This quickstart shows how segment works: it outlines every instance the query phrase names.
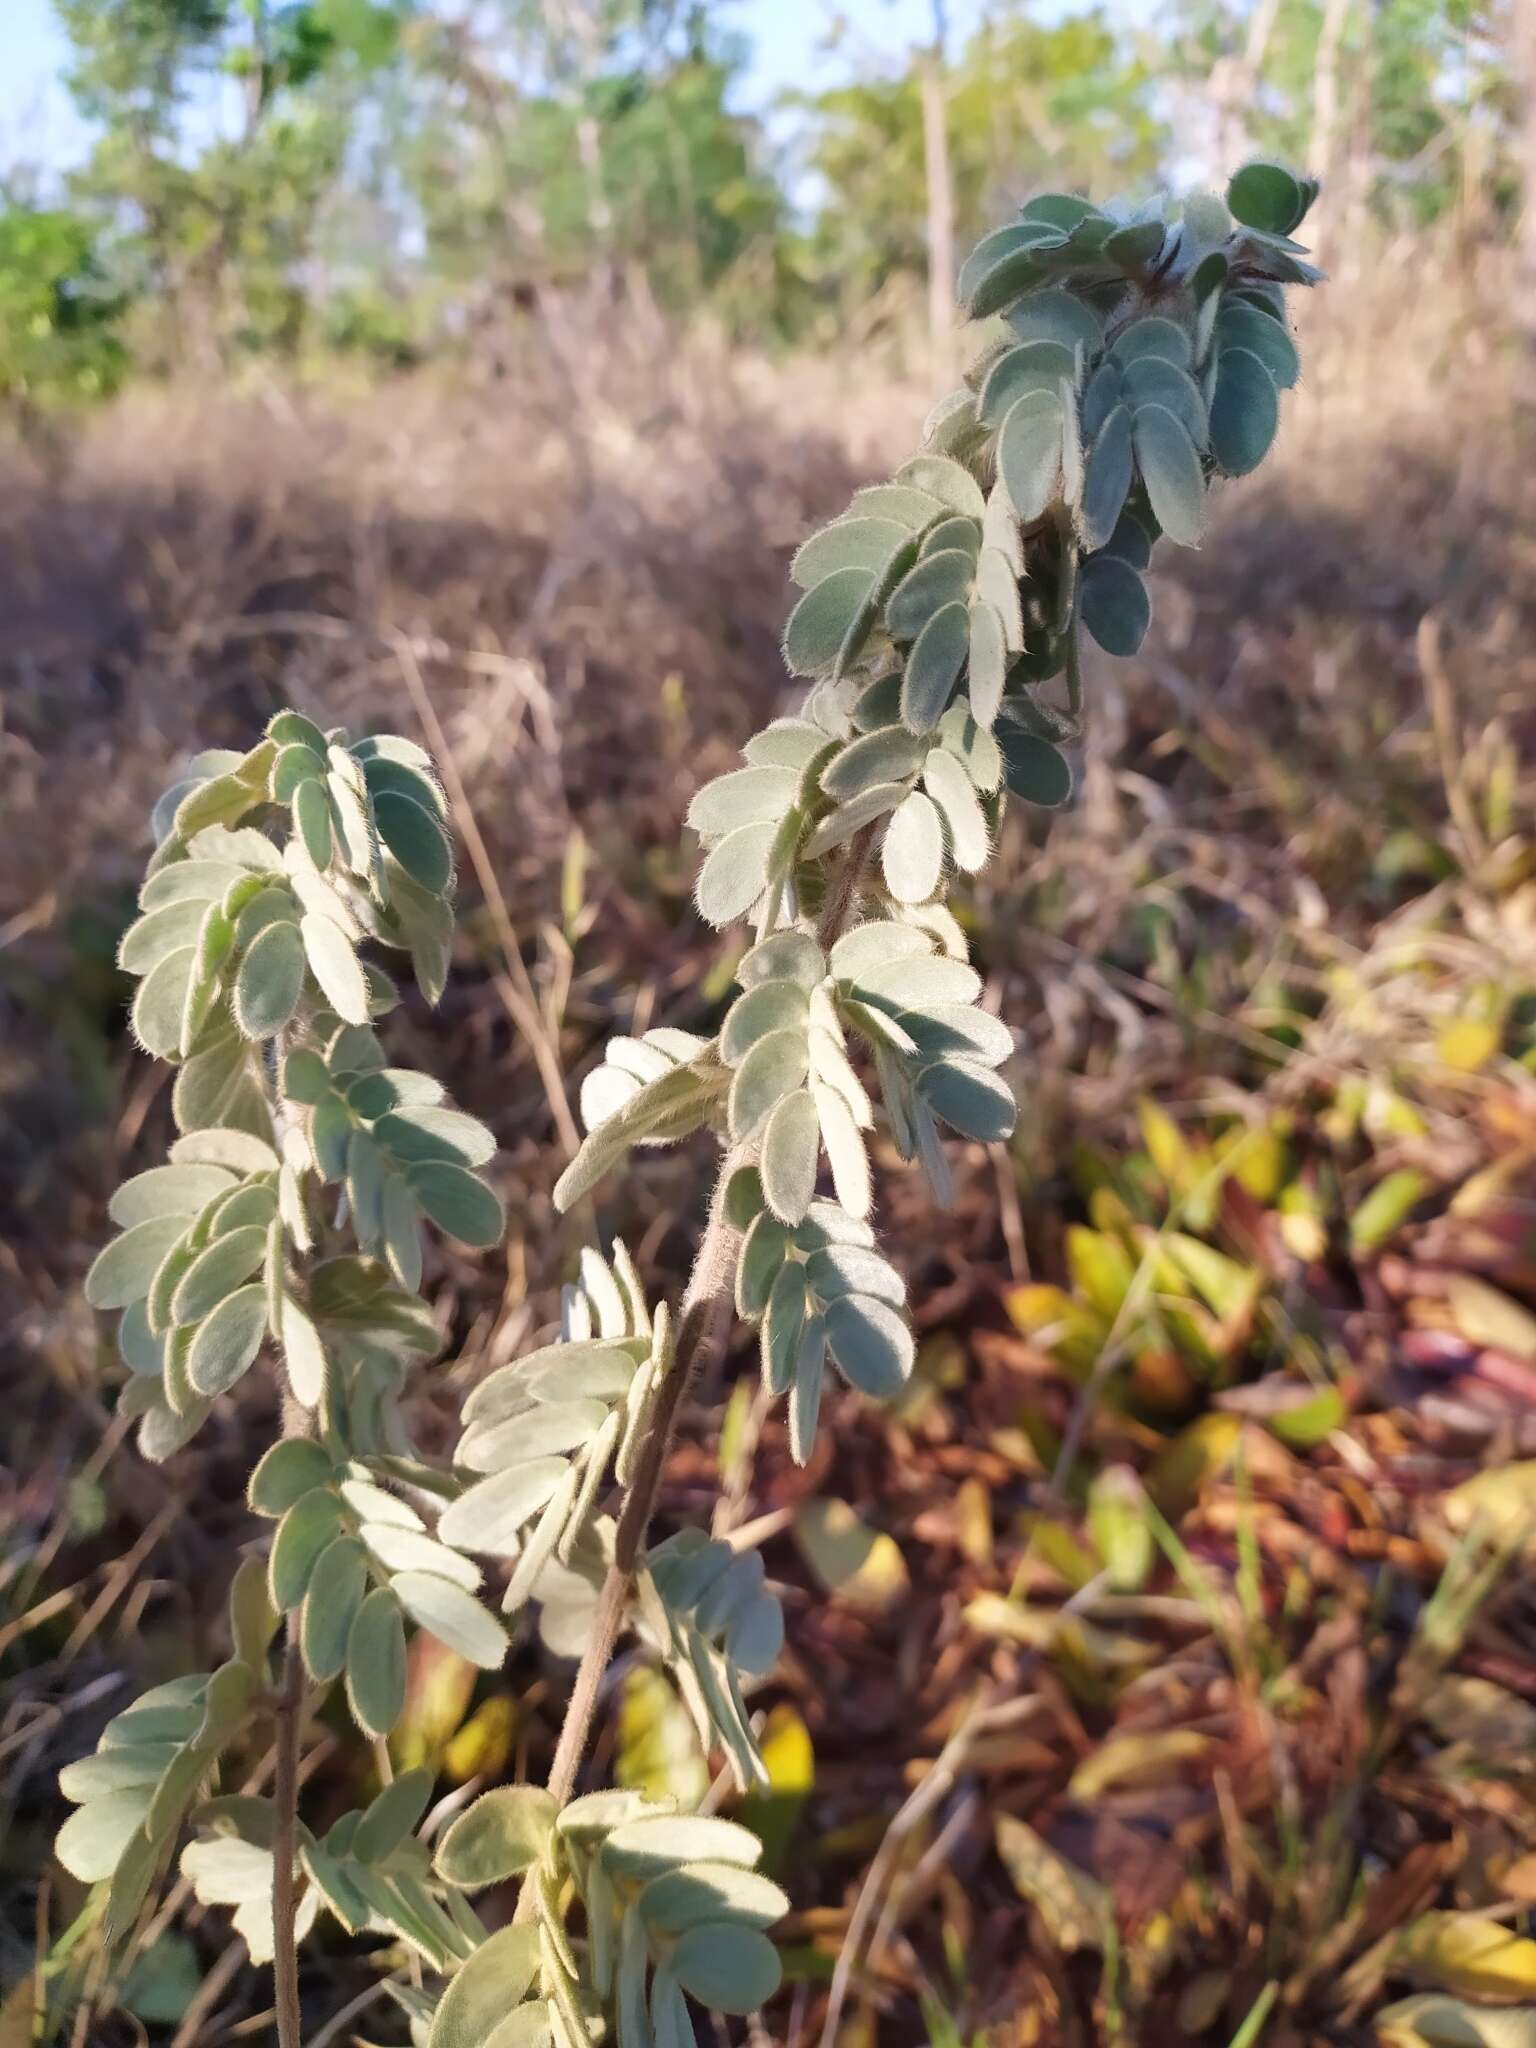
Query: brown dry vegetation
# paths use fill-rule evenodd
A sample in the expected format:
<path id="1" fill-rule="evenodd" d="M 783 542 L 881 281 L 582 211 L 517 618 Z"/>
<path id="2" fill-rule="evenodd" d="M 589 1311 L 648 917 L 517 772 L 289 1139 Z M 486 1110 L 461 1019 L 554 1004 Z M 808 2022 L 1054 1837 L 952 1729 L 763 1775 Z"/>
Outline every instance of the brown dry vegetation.
<path id="1" fill-rule="evenodd" d="M 725 1513 L 757 1528 L 790 1607 L 790 1650 L 763 1698 L 788 1759 L 803 1721 L 816 1762 L 803 1804 L 789 1765 L 769 1825 L 789 1829 L 791 1983 L 765 2024 L 772 2041 L 1061 2043 L 1231 2041 L 1371 2043 L 1379 2014 L 1422 1986 L 1509 2003 L 1536 1996 L 1523 1916 L 1536 1897 L 1536 1612 L 1509 1562 L 1536 1496 L 1536 1191 L 1533 749 L 1536 430 L 1515 411 L 1495 274 L 1429 296 L 1389 251 L 1303 335 L 1311 371 L 1260 485 L 1228 490 L 1202 553 L 1160 558 L 1155 632 L 1136 663 L 1100 666 L 1079 804 L 1059 819 L 1018 818 L 967 911 L 994 1002 L 1019 1032 L 1020 1135 L 1007 1156 L 970 1150 L 950 1216 L 894 1171 L 881 1204 L 925 1336 L 919 1392 L 894 1418 L 844 1396 L 805 1474 L 745 1395 L 730 1406 Z M 252 1535 L 238 1493 L 271 1401 L 253 1387 L 161 1473 L 114 1449 L 115 1358 L 78 1293 L 116 1178 L 152 1155 L 168 1115 L 164 1078 L 129 1049 L 112 952 L 143 857 L 143 819 L 178 749 L 241 742 L 285 699 L 332 721 L 418 730 L 414 666 L 446 730 L 542 1019 L 572 1088 L 610 1029 L 710 1025 L 731 955 L 688 911 L 687 797 L 787 693 L 776 650 L 794 541 L 914 443 L 924 380 L 881 361 L 772 366 L 708 347 L 551 361 L 525 336 L 481 387 L 137 393 L 63 445 L 8 449 L 0 498 L 0 807 L 0 1129 L 9 1402 L 0 1432 L 0 1984 L 0 2040 L 41 1993 L 26 1973 L 80 1902 L 48 1860 L 55 1776 L 136 1686 L 213 1655 L 230 1552 Z M 544 1326 L 581 1235 L 549 1202 L 562 1156 L 498 910 L 471 869 L 450 996 L 394 1026 L 501 1140 L 496 1176 L 513 1219 L 504 1262 L 447 1256 L 434 1282 L 448 1347 L 419 1402 L 422 1433 L 440 1439 L 467 1385 Z M 473 1701 L 420 1662 L 413 1738 L 433 1753 L 475 1714 L 444 1770 L 543 1773 L 564 1676 L 533 1641 Z M 648 1153 L 599 1206 L 659 1287 L 677 1283 L 698 1218 L 698 1159 Z M 192 1927 L 204 1994 L 159 2041 L 262 2039 L 265 1987 L 211 1916 Z M 1094 1474 L 1135 1470 L 1158 1507 L 1150 1560 L 1105 1573 L 1084 1519 Z M 856 1580 L 826 1597 L 803 1542 L 809 1500 L 848 1501 L 879 1542 Z M 730 1384 L 708 1388 L 671 1470 L 670 1512 L 708 1513 Z M 305 1973 L 310 2031 L 378 1974 L 322 1943 Z M 321 1735 L 310 1799 L 370 1772 L 338 1720 Z M 78 2042 L 131 2041 L 96 1971 Z M 358 2022 L 369 2040 L 402 2038 L 378 2004 Z"/>

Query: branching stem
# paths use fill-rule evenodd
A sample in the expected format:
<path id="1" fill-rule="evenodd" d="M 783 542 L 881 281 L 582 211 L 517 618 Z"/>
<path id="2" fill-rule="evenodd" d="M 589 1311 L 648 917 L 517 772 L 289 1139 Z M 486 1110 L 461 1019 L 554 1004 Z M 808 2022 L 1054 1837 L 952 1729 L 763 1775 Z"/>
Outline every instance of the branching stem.
<path id="1" fill-rule="evenodd" d="M 730 1332 L 739 1235 L 726 1214 L 725 1194 L 733 1173 L 753 1155 L 750 1143 L 727 1152 L 714 1188 L 710 1212 L 683 1298 L 675 1358 L 660 1393 L 619 1518 L 613 1562 L 605 1578 L 594 1623 L 573 1685 L 546 1788 L 559 1807 L 571 1797 L 590 1735 L 603 1679 L 624 1619 L 660 1490 L 679 1414 L 691 1391 L 721 1358 Z M 874 845 L 874 827 L 866 827 L 853 840 L 830 888 L 817 932 L 820 945 L 829 950 L 855 914 Z M 536 1887 L 528 1882 L 520 1895 L 516 1918 L 526 1922 L 536 1909 Z"/>

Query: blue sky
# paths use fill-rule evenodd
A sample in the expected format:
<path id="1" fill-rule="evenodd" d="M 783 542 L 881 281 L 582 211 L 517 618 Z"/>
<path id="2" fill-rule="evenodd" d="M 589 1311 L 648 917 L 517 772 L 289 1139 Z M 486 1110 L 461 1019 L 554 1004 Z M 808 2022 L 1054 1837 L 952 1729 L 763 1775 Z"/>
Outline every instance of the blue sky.
<path id="1" fill-rule="evenodd" d="M 764 108 L 786 87 L 834 83 L 856 63 L 864 68 L 882 58 L 893 60 L 929 32 L 930 0 L 807 0 L 733 0 L 723 15 L 750 39 L 754 59 L 744 87 L 745 105 Z M 66 47 L 50 0 L 0 0 L 0 168 L 20 161 L 57 170 L 78 159 L 87 139 L 59 77 Z M 982 11 L 982 0 L 950 0 L 954 32 L 963 36 Z M 830 27 L 842 23 L 835 53 L 826 55 L 824 46 Z"/>

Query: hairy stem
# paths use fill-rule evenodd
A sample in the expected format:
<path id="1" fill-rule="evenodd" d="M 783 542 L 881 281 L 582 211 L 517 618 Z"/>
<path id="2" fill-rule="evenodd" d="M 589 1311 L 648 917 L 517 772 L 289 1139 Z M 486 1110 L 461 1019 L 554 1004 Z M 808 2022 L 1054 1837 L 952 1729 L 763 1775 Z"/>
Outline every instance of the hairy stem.
<path id="1" fill-rule="evenodd" d="M 302 2048 L 295 1925 L 296 1921 L 295 1866 L 299 1758 L 304 1696 L 304 1668 L 295 1624 L 289 1621 L 282 1684 L 276 1708 L 273 1854 L 274 1990 L 279 2048 Z"/>
<path id="2" fill-rule="evenodd" d="M 662 1387 L 619 1518 L 613 1562 L 605 1579 L 594 1623 L 573 1686 L 546 1787 L 559 1807 L 571 1797 L 590 1735 L 603 1678 L 622 1625 L 659 1494 L 679 1414 L 691 1391 L 722 1357 L 731 1327 L 739 1235 L 725 1213 L 725 1196 L 732 1174 L 753 1156 L 749 1143 L 728 1150 L 715 1185 L 710 1212 L 683 1298 L 675 1358 Z M 870 825 L 853 838 L 828 894 L 816 934 L 823 949 L 830 949 L 856 911 L 874 847 L 875 827 Z M 528 1882 L 520 1895 L 516 1918 L 525 1922 L 535 1910 L 536 1887 Z"/>

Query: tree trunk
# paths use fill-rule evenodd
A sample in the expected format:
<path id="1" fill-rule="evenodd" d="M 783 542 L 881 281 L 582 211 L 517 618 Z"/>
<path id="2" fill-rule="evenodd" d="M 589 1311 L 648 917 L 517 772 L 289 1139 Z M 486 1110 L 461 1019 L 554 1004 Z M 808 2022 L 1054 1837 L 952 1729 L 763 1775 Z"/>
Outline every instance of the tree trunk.
<path id="1" fill-rule="evenodd" d="M 1536 402 L 1536 0 L 1510 0 L 1509 27 L 1510 67 L 1518 87 L 1517 120 L 1517 147 L 1522 191 L 1517 246 L 1518 271 L 1515 300 L 1516 321 L 1523 346 L 1522 396 Z"/>
<path id="2" fill-rule="evenodd" d="M 1337 165 L 1340 105 L 1340 60 L 1351 0 L 1325 0 L 1315 59 L 1308 169 L 1321 185 L 1312 241 L 1320 261 L 1327 261 L 1332 227 L 1339 208 L 1339 196 L 1333 188 Z"/>
<path id="3" fill-rule="evenodd" d="M 1250 15 L 1242 52 L 1222 57 L 1213 68 L 1208 88 L 1215 112 L 1214 154 L 1216 175 L 1223 183 L 1250 152 L 1246 114 L 1260 75 L 1279 9 L 1279 0 L 1259 0 Z"/>

